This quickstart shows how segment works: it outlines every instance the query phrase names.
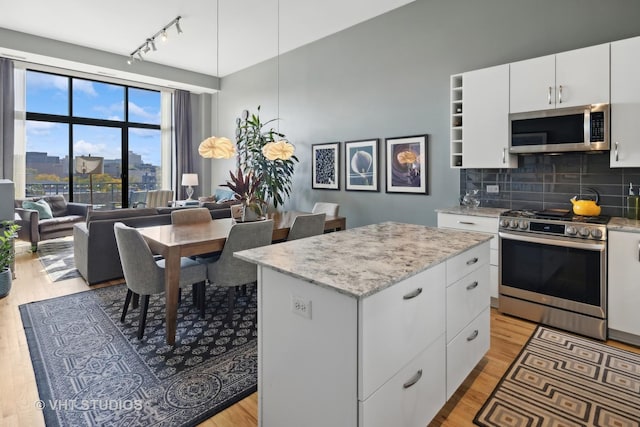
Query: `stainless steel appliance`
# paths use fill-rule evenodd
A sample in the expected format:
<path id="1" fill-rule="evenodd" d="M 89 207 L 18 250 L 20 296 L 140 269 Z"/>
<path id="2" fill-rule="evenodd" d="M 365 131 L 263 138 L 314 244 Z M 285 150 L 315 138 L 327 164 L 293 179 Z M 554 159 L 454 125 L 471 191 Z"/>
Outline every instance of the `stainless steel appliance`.
<path id="1" fill-rule="evenodd" d="M 567 210 L 527 211 L 511 211 L 503 212 L 499 221 L 499 245 L 500 261 L 499 284 L 499 308 L 501 312 L 603 340 L 607 338 L 607 263 L 606 248 L 608 216 L 587 217 L 575 215 Z"/>
<path id="2" fill-rule="evenodd" d="M 510 153 L 550 153 L 574 151 L 598 151 L 610 149 L 609 136 L 609 104 L 599 104 L 578 107 L 560 108 L 548 110 L 510 114 Z"/>

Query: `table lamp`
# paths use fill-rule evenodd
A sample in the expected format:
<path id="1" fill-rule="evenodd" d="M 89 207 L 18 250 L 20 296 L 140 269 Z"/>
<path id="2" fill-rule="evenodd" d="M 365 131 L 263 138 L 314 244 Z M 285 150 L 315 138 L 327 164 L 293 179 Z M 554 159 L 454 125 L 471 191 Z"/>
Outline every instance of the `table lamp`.
<path id="1" fill-rule="evenodd" d="M 186 192 L 188 197 L 187 200 L 193 200 L 192 196 L 194 192 L 193 186 L 197 186 L 198 184 L 198 175 L 193 173 L 186 173 L 182 175 L 182 181 L 181 185 L 183 186 L 187 186 Z"/>

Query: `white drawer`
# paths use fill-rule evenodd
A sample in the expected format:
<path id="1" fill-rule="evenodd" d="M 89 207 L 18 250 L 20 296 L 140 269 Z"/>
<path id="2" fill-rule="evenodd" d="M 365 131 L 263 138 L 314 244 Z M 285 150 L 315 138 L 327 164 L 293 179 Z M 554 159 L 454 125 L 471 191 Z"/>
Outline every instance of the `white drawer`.
<path id="1" fill-rule="evenodd" d="M 446 378 L 444 333 L 438 339 L 422 352 L 365 401 L 359 401 L 359 427 L 387 427 L 391 426 L 406 427 L 423 427 L 427 425 L 445 404 Z M 414 385 L 408 385 L 419 378 Z"/>
<path id="2" fill-rule="evenodd" d="M 447 319 L 446 326 L 446 332 L 447 342 L 449 342 L 466 326 L 483 311 L 490 305 L 490 285 L 489 264 L 477 270 L 466 276 L 447 288 L 447 292 L 446 315 Z"/>
<path id="3" fill-rule="evenodd" d="M 490 345 L 490 310 L 488 307 L 466 327 L 447 345 L 447 400 L 451 397 L 456 390 L 482 358 L 488 350 Z"/>
<path id="4" fill-rule="evenodd" d="M 438 213 L 438 227 L 454 228 L 463 230 L 483 232 L 495 234 L 498 232 L 498 217 L 485 217 L 469 215 L 463 215 L 442 213 Z"/>
<path id="5" fill-rule="evenodd" d="M 359 303 L 358 321 L 361 328 L 358 345 L 358 353 L 362 356 L 358 368 L 358 400 L 364 400 L 385 383 L 421 351 L 445 332 L 445 265 L 442 263 L 362 300 Z M 417 296 L 411 297 L 419 292 Z"/>
<path id="6" fill-rule="evenodd" d="M 488 241 L 446 261 L 446 275 L 447 285 L 450 285 L 484 265 L 489 263 L 490 251 Z"/>

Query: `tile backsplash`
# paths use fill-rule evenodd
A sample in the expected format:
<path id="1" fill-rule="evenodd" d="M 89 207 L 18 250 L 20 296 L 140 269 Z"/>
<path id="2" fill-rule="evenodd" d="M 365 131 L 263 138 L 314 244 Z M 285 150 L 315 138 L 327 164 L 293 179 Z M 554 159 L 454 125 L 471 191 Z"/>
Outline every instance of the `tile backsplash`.
<path id="1" fill-rule="evenodd" d="M 629 183 L 633 184 L 634 193 L 638 196 L 640 187 L 640 168 L 609 168 L 610 156 L 608 152 L 595 154 L 579 153 L 569 153 L 558 155 L 535 155 L 519 156 L 517 169 L 460 169 L 460 193 L 461 197 L 468 191 L 476 189 L 480 190 L 480 206 L 514 209 L 572 209 L 570 199 L 574 196 L 593 199 L 595 195 L 587 189 L 594 188 L 600 195 L 600 203 L 602 214 L 614 216 L 625 216 Z M 487 193 L 487 185 L 498 185 L 499 193 Z"/>

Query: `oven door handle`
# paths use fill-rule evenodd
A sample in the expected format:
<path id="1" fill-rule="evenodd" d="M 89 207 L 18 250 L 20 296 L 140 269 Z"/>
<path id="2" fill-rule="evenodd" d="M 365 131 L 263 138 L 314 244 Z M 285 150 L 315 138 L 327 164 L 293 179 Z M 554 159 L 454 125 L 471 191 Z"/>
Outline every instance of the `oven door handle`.
<path id="1" fill-rule="evenodd" d="M 499 232 L 499 237 L 504 239 L 535 243 L 572 248 L 604 252 L 606 246 L 604 243 L 589 243 L 572 241 L 539 237 L 528 235 L 519 235 L 501 232 Z"/>

